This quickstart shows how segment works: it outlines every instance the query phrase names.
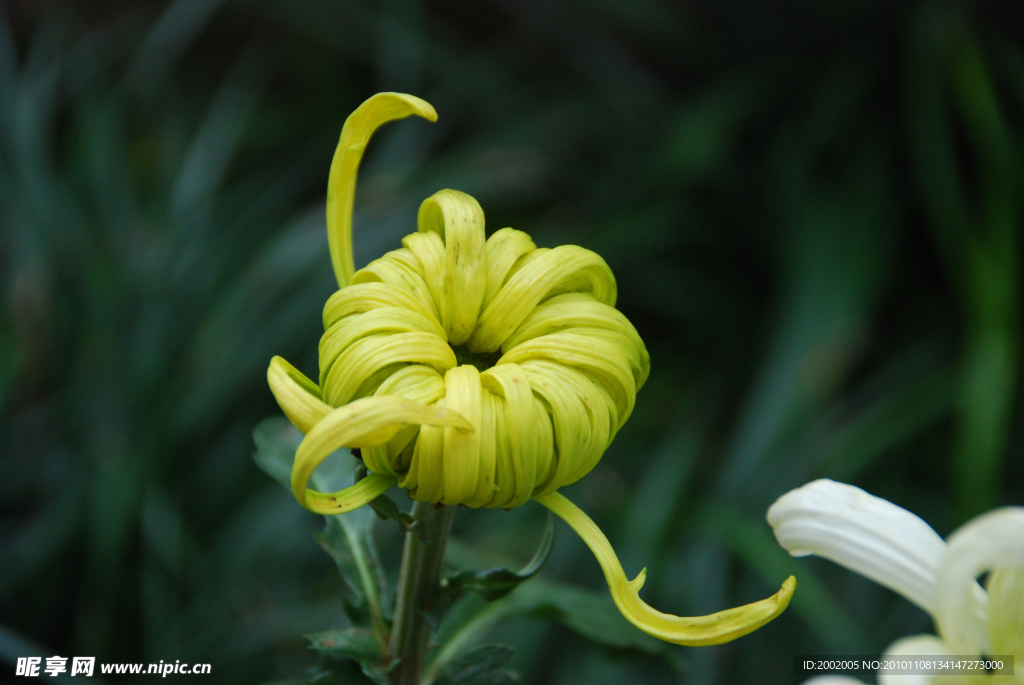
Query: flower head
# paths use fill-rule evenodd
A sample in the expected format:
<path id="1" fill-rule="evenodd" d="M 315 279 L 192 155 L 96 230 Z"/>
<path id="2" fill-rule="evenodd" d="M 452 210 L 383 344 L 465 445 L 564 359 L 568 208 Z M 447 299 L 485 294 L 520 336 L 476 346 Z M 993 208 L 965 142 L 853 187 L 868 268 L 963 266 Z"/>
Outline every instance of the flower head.
<path id="1" fill-rule="evenodd" d="M 886 652 L 890 655 L 1014 655 L 1019 663 L 1024 656 L 1024 507 L 1007 507 L 990 511 L 965 524 L 944 541 L 927 523 L 912 513 L 856 487 L 823 479 L 789 492 L 774 503 L 766 515 L 781 546 L 795 556 L 817 555 L 835 562 L 901 594 L 933 616 L 939 636 L 921 635 L 897 640 Z M 1015 675 L 973 676 L 969 681 L 1024 683 L 1024 674 Z M 988 571 L 985 590 L 975 579 Z M 918 676 L 914 682 L 932 682 L 927 676 Z M 948 682 L 939 675 L 934 682 Z"/>
<path id="2" fill-rule="evenodd" d="M 423 202 L 418 214 L 418 232 L 406 236 L 399 248 L 355 272 L 351 246 L 352 211 L 358 165 L 373 131 L 383 123 L 415 114 L 433 121 L 437 116 L 430 104 L 409 95 L 382 92 L 366 101 L 346 121 L 330 171 L 327 210 L 329 249 L 340 289 L 325 304 L 318 385 L 277 356 L 271 362 L 267 379 L 285 414 L 306 436 L 296 453 L 291 488 L 300 504 L 318 513 L 342 513 L 367 503 L 396 483 L 415 500 L 473 507 L 516 507 L 534 498 L 566 520 L 596 553 L 620 611 L 638 627 L 662 639 L 687 644 L 710 644 L 731 640 L 767 622 L 787 606 L 795 582 L 791 578 L 773 598 L 708 617 L 681 618 L 658 613 L 638 599 L 645 573 L 628 582 L 611 545 L 592 521 L 557 491 L 591 471 L 633 410 L 637 390 L 645 383 L 650 367 L 648 352 L 634 327 L 616 308 L 616 282 L 608 266 L 599 255 L 575 245 L 538 249 L 526 233 L 504 227 L 485 239 L 483 210 L 474 198 L 456 190 L 441 190 Z M 358 448 L 371 475 L 344 491 L 323 494 L 306 487 L 319 462 L 342 446 Z"/>

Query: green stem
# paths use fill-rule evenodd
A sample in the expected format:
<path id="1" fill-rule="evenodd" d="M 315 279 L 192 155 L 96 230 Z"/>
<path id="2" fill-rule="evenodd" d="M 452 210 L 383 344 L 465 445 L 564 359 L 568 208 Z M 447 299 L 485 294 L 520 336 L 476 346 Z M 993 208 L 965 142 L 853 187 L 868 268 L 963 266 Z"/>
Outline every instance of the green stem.
<path id="1" fill-rule="evenodd" d="M 406 534 L 398 586 L 396 607 L 388 654 L 390 661 L 400 660 L 391 674 L 391 685 L 418 685 L 423 662 L 427 651 L 431 627 L 425 612 L 438 598 L 440 575 L 446 543 L 454 512 L 454 507 L 442 507 L 436 510 L 431 503 L 416 502 L 412 510 L 412 518 L 419 523 L 419 529 Z"/>

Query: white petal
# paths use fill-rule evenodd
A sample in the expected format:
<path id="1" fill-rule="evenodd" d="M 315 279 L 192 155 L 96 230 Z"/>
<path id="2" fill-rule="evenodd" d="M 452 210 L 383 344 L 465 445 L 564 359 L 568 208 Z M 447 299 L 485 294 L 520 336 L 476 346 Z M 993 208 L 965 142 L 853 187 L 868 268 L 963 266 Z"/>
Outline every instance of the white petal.
<path id="1" fill-rule="evenodd" d="M 989 649 L 984 602 L 979 602 L 978 586 L 975 579 L 984 572 L 1000 568 L 1024 568 L 1024 507 L 1007 507 L 979 516 L 958 529 L 949 539 L 949 552 L 939 571 L 938 580 L 939 593 L 936 619 L 943 638 L 959 654 L 979 654 Z"/>
<path id="2" fill-rule="evenodd" d="M 1002 655 L 1011 654 L 1024 656 L 1024 567 L 1017 568 L 1002 568 L 994 570 L 988 580 L 987 591 L 989 596 L 988 617 L 988 634 L 993 655 Z"/>
<path id="3" fill-rule="evenodd" d="M 917 655 L 927 655 L 944 656 L 952 654 L 948 645 L 934 635 L 918 635 L 900 639 L 893 643 L 886 651 L 882 658 Z M 879 685 L 930 685 L 934 680 L 933 676 L 925 675 L 896 675 L 879 673 Z"/>
<path id="4" fill-rule="evenodd" d="M 845 676 L 835 676 L 827 675 L 825 676 L 816 676 L 804 682 L 803 685 L 865 685 L 863 681 L 853 678 Z"/>
<path id="5" fill-rule="evenodd" d="M 938 534 L 920 518 L 904 509 L 853 486 L 821 479 L 785 494 L 769 509 L 767 517 L 780 545 L 794 556 L 816 555 L 828 559 L 895 591 L 935 616 L 938 569 L 946 551 L 946 545 Z"/>

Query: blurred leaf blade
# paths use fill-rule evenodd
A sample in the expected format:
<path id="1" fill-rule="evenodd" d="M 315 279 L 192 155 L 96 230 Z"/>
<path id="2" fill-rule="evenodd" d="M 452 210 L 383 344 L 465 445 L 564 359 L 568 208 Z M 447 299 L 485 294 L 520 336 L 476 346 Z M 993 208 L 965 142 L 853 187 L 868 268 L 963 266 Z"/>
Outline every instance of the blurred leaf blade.
<path id="1" fill-rule="evenodd" d="M 498 567 L 480 571 L 463 570 L 442 579 L 442 587 L 451 602 L 465 590 L 471 590 L 489 602 L 505 597 L 521 584 L 537 575 L 549 558 L 554 546 L 555 536 L 555 516 L 549 512 L 543 535 L 534 554 L 524 567 L 517 572 Z"/>
<path id="2" fill-rule="evenodd" d="M 756 523 L 735 509 L 710 505 L 704 508 L 702 528 L 721 542 L 753 569 L 771 587 L 781 583 L 789 574 L 798 577 L 798 588 L 792 600 L 793 608 L 812 624 L 820 640 L 831 650 L 864 648 L 867 641 L 861 630 L 820 581 L 779 546 L 770 533 L 766 523 Z"/>
<path id="3" fill-rule="evenodd" d="M 512 657 L 513 649 L 496 645 L 490 645 L 477 648 L 446 665 L 433 682 L 436 685 L 513 685 L 519 680 L 508 672 L 501 667 Z"/>

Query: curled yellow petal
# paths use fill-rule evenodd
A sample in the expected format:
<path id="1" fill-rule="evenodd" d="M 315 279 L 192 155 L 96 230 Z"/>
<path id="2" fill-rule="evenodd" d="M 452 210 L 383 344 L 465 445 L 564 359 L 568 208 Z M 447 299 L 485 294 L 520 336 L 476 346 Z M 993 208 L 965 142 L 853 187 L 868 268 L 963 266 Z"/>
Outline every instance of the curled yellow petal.
<path id="1" fill-rule="evenodd" d="M 728 642 L 755 630 L 779 615 L 788 605 L 796 586 L 796 579 L 791 576 L 784 582 L 779 592 L 765 600 L 702 617 L 679 617 L 659 612 L 642 601 L 638 593 L 644 583 L 646 570 L 642 571 L 633 581 L 628 581 L 617 557 L 606 537 L 593 521 L 569 500 L 557 492 L 533 497 L 568 523 L 592 550 L 604 573 L 614 601 L 623 616 L 641 630 L 661 640 L 688 646 L 706 646 Z"/>
<path id="2" fill-rule="evenodd" d="M 280 406 L 293 425 L 303 433 L 307 433 L 318 421 L 332 411 L 332 406 L 322 401 L 320 388 L 308 378 L 280 356 L 274 356 L 271 361 L 268 370 L 268 383 Z"/>
<path id="3" fill-rule="evenodd" d="M 385 492 L 396 482 L 395 478 L 378 474 L 369 474 L 368 476 L 350 487 L 338 492 L 328 494 L 306 489 L 307 498 L 304 506 L 316 513 L 325 515 L 346 513 L 354 510 L 372 501 Z"/>
<path id="4" fill-rule="evenodd" d="M 468 500 L 473 497 L 478 485 L 480 466 L 479 456 L 481 435 L 479 430 L 482 420 L 482 394 L 479 373 L 474 366 L 465 365 L 447 371 L 445 375 L 446 393 L 445 405 L 463 416 L 475 427 L 472 432 L 461 431 L 453 427 L 446 429 L 444 435 L 443 465 L 440 473 L 446 498 L 444 504 L 454 505 Z"/>
<path id="5" fill-rule="evenodd" d="M 334 406 L 339 406 L 357 397 L 361 388 L 381 369 L 405 363 L 414 363 L 428 366 L 443 372 L 456 366 L 457 362 L 454 352 L 443 340 L 432 334 L 423 332 L 407 332 L 381 336 L 371 336 L 357 341 L 340 354 L 331 369 L 324 378 L 325 400 Z"/>
<path id="6" fill-rule="evenodd" d="M 447 188 L 436 193 L 422 202 L 418 216 L 418 228 L 420 233 L 434 232 L 442 238 L 445 246 L 445 259 L 442 272 L 441 302 L 436 303 L 451 345 L 460 345 L 466 342 L 476 325 L 486 287 L 484 239 L 484 214 L 479 204 L 472 196 Z"/>
<path id="7" fill-rule="evenodd" d="M 485 243 L 485 248 L 487 267 L 485 296 L 482 305 L 482 310 L 488 306 L 504 285 L 510 272 L 519 259 L 536 250 L 536 246 L 528 234 L 508 227 L 495 231 Z"/>
<path id="8" fill-rule="evenodd" d="M 340 289 L 344 288 L 351 280 L 354 270 L 351 236 L 352 224 L 352 213 L 358 167 L 366 146 L 376 129 L 385 123 L 415 114 L 434 122 L 437 118 L 435 110 L 429 103 L 410 95 L 386 92 L 375 95 L 364 102 L 346 119 L 329 173 L 327 200 L 327 230 L 331 258 Z"/>
<path id="9" fill-rule="evenodd" d="M 442 406 L 428 406 L 393 396 L 374 396 L 356 400 L 331 411 L 311 428 L 297 450 L 292 470 L 292 491 L 299 503 L 318 513 L 340 513 L 362 505 L 353 502 L 369 502 L 398 479 L 386 474 L 374 474 L 348 490 L 327 494 L 308 489 L 306 485 L 316 467 L 339 447 L 365 447 L 385 444 L 406 424 L 417 424 L 434 426 L 452 426 L 465 431 L 473 431 L 473 426 L 463 416 Z M 348 509 L 337 509 L 352 504 Z M 345 498 L 346 504 L 338 504 Z"/>
<path id="10" fill-rule="evenodd" d="M 533 310 L 544 298 L 568 292 L 588 292 L 598 301 L 614 307 L 617 296 L 617 287 L 611 270 L 599 255 L 578 246 L 564 245 L 546 251 L 534 250 L 529 261 L 522 261 L 519 269 L 511 275 L 480 315 L 477 325 L 467 343 L 472 351 L 489 352 L 499 349 Z"/>

